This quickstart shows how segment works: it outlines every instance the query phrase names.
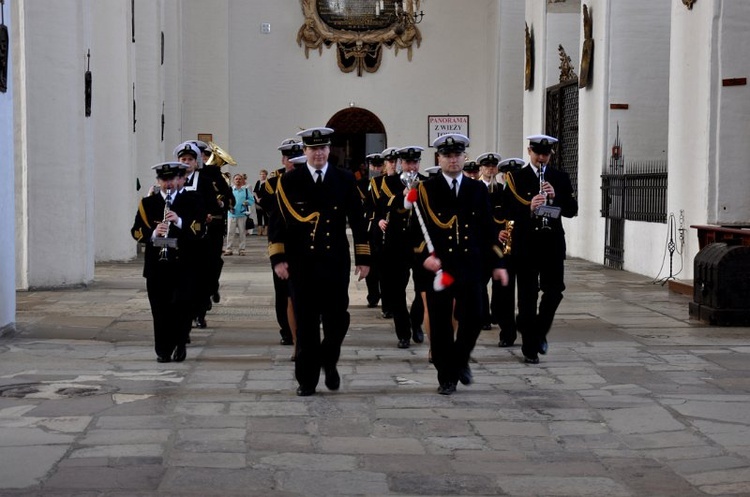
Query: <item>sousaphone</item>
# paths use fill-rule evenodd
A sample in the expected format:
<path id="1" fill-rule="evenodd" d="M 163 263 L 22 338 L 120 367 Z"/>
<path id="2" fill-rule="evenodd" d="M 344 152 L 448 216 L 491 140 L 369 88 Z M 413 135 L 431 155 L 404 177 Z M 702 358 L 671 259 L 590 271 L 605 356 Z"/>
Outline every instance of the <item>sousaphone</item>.
<path id="1" fill-rule="evenodd" d="M 224 150 L 216 144 L 210 140 L 209 145 L 211 147 L 212 153 L 208 160 L 207 160 L 205 164 L 211 166 L 216 166 L 221 167 L 227 164 L 231 166 L 237 165 L 237 162 Z"/>

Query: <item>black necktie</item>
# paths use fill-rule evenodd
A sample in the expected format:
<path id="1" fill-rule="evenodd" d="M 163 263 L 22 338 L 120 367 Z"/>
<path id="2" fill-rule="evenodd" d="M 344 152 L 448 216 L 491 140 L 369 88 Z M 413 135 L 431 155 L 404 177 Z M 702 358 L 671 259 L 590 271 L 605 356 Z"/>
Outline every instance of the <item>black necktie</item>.
<path id="1" fill-rule="evenodd" d="M 457 180 L 458 179 L 454 178 L 452 180 L 452 186 L 451 190 L 455 198 L 456 197 L 457 197 L 458 192 L 457 191 Z"/>
<path id="2" fill-rule="evenodd" d="M 317 177 L 316 181 L 316 185 L 320 187 L 323 183 L 323 177 L 322 170 L 316 170 Z"/>

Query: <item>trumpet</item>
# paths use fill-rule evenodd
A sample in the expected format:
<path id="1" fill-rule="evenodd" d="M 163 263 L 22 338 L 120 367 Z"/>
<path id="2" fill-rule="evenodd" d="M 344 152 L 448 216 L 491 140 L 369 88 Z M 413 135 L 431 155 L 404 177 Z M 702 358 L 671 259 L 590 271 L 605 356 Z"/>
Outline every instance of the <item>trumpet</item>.
<path id="1" fill-rule="evenodd" d="M 505 230 L 507 231 L 508 235 L 507 239 L 504 243 L 502 248 L 502 252 L 503 256 L 510 255 L 512 250 L 512 234 L 514 227 L 515 221 L 511 220 L 506 221 L 506 226 Z"/>
<path id="2" fill-rule="evenodd" d="M 168 228 L 171 224 L 167 217 L 171 209 L 171 189 L 166 189 L 166 197 L 164 211 L 164 218 L 162 222 L 167 224 Z M 160 250 L 160 254 L 159 261 L 168 261 L 168 251 L 169 245 L 165 243 Z M 163 238 L 166 239 L 168 236 L 168 229 Z"/>

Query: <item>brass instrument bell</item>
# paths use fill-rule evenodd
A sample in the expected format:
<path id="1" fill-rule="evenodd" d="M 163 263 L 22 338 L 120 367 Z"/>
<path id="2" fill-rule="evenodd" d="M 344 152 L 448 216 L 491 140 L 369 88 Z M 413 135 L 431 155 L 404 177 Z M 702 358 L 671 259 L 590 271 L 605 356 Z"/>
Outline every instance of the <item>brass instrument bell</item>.
<path id="1" fill-rule="evenodd" d="M 231 166 L 237 165 L 237 162 L 224 150 L 216 144 L 210 140 L 209 145 L 211 147 L 212 153 L 208 160 L 207 160 L 205 164 L 211 166 L 216 166 L 221 167 L 227 164 Z"/>

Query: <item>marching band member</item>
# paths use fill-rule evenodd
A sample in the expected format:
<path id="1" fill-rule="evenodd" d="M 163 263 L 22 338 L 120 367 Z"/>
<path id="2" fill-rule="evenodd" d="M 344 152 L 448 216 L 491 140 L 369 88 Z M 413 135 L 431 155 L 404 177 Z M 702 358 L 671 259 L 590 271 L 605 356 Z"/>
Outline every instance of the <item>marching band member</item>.
<path id="1" fill-rule="evenodd" d="M 298 383 L 297 396 L 309 396 L 315 394 L 322 367 L 325 374 L 325 385 L 330 390 L 339 390 L 340 376 L 336 367 L 340 354 L 340 347 L 349 328 L 350 316 L 348 311 L 351 262 L 350 247 L 347 234 L 347 222 L 354 240 L 355 274 L 364 279 L 369 271 L 370 248 L 368 242 L 363 207 L 351 172 L 330 166 L 328 160 L 333 130 L 329 128 L 311 128 L 298 133 L 302 140 L 306 163 L 280 177 L 276 191 L 279 214 L 270 218 L 269 237 L 269 254 L 274 271 L 279 278 L 289 281 L 297 325 L 295 376 Z M 321 322 L 324 336 L 321 342 Z"/>
<path id="2" fill-rule="evenodd" d="M 568 174 L 549 165 L 553 147 L 558 140 L 550 136 L 541 134 L 527 137 L 529 141 L 528 152 L 531 161 L 519 171 L 507 174 L 502 204 L 503 218 L 515 221 L 512 237 L 513 255 L 516 271 L 518 290 L 518 311 L 517 326 L 523 341 L 522 349 L 525 363 L 539 364 L 538 354 L 547 354 L 547 338 L 557 309 L 563 297 L 564 286 L 564 262 L 566 255 L 566 245 L 561 217 L 572 217 L 578 214 L 578 206 Z M 542 293 L 541 302 L 537 301 L 540 289 Z"/>
<path id="3" fill-rule="evenodd" d="M 418 185 L 416 195 L 409 194 L 408 199 L 414 201 L 417 214 L 421 216 L 425 230 L 415 229 L 415 253 L 424 267 L 434 273 L 450 274 L 455 282 L 444 288 L 437 284 L 426 292 L 427 309 L 430 322 L 430 337 L 433 363 L 436 367 L 439 385 L 438 393 L 444 395 L 454 394 L 458 381 L 467 386 L 474 381 L 468 360 L 481 330 L 482 302 L 481 295 L 485 269 L 491 266 L 493 277 L 507 283 L 507 273 L 503 267 L 502 253 L 497 243 L 497 231 L 493 225 L 488 190 L 482 183 L 465 177 L 461 172 L 466 158 L 465 150 L 469 143 L 468 137 L 458 134 L 447 134 L 436 139 L 431 145 L 437 149 L 440 172 Z M 454 316 L 459 324 L 454 337 Z M 435 252 L 428 253 L 431 244 Z"/>
<path id="4" fill-rule="evenodd" d="M 193 265 L 200 264 L 199 242 L 204 233 L 205 211 L 199 194 L 184 191 L 186 166 L 178 162 L 167 162 L 154 165 L 160 189 L 154 194 L 141 199 L 131 232 L 134 239 L 146 245 L 143 275 L 146 279 L 147 292 L 153 320 L 155 350 L 158 362 L 184 361 L 186 357 L 186 345 L 193 317 L 192 312 L 198 285 Z"/>

